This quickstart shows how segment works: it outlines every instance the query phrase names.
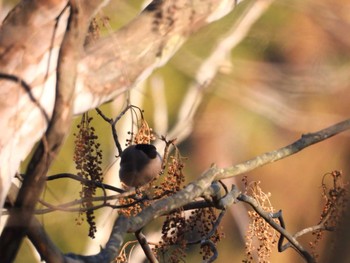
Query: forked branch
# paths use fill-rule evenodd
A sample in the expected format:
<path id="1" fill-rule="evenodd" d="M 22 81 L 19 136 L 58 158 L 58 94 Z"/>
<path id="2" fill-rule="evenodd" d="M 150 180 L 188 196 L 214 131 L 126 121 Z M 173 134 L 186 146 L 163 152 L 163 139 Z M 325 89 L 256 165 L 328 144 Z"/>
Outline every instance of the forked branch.
<path id="1" fill-rule="evenodd" d="M 121 216 L 116 221 L 109 241 L 106 248 L 96 255 L 88 258 L 93 260 L 100 257 L 106 253 L 110 255 L 109 245 L 113 243 L 120 244 L 120 246 L 114 248 L 116 253 L 112 256 L 116 257 L 122 243 L 122 241 L 126 233 L 135 233 L 141 229 L 154 219 L 186 205 L 203 196 L 213 184 L 213 182 L 219 179 L 232 177 L 252 170 L 268 163 L 282 159 L 294 154 L 314 144 L 325 140 L 350 128 L 350 120 L 346 120 L 314 133 L 303 135 L 300 139 L 289 145 L 280 149 L 270 152 L 265 153 L 255 158 L 240 164 L 227 168 L 212 167 L 206 171 L 196 180 L 187 185 L 184 189 L 168 197 L 154 202 L 134 217 L 128 218 Z M 273 220 L 273 215 L 259 210 L 259 206 L 255 204 L 254 199 L 246 195 L 239 194 L 237 199 L 251 204 L 256 211 L 279 232 L 284 235 L 302 255 L 308 262 L 314 262 L 313 258 L 299 243 L 296 239 L 292 236 L 280 225 Z M 227 198 L 226 204 L 232 204 L 235 198 Z M 236 197 L 238 193 L 236 188 L 229 193 Z M 78 260 L 83 258 L 76 254 L 74 258 Z"/>

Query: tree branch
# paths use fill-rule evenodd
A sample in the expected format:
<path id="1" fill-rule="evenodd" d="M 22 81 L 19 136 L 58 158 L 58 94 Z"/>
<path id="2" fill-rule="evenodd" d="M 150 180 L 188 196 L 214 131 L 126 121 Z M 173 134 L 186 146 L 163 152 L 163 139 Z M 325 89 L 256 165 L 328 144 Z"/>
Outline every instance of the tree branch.
<path id="1" fill-rule="evenodd" d="M 274 220 L 274 218 L 281 217 L 282 214 L 281 211 L 275 214 L 264 211 L 262 208 L 254 198 L 247 195 L 243 194 L 239 195 L 237 199 L 246 203 L 250 205 L 262 218 L 289 241 L 300 255 L 303 256 L 308 263 L 313 263 L 317 262 L 315 260 L 292 235 L 288 232 L 286 230 L 282 225 L 277 224 Z"/>
<path id="2" fill-rule="evenodd" d="M 113 191 L 115 192 L 122 193 L 126 192 L 125 190 L 115 187 L 111 185 L 95 181 L 93 181 L 83 178 L 80 176 L 74 174 L 68 173 L 60 173 L 62 174 L 58 174 L 47 176 L 47 181 L 52 181 L 54 180 L 67 178 L 84 183 L 85 184 L 92 184 L 97 187 L 100 188 Z"/>
<path id="3" fill-rule="evenodd" d="M 322 130 L 313 133 L 303 134 L 300 139 L 291 144 L 274 151 L 267 152 L 254 158 L 239 164 L 235 165 L 231 167 L 225 168 L 219 170 L 216 179 L 223 179 L 232 177 L 241 174 L 245 173 L 267 164 L 280 160 L 296 153 L 312 145 L 332 137 L 342 132 L 346 131 L 350 129 L 350 120 L 345 120 Z"/>
<path id="4" fill-rule="evenodd" d="M 303 135 L 301 139 L 289 145 L 278 150 L 266 153 L 248 161 L 229 168 L 218 168 L 214 166 L 205 171 L 198 179 L 190 183 L 183 189 L 173 195 L 154 202 L 149 206 L 144 209 L 134 217 L 119 219 L 124 223 L 119 226 L 116 220 L 114 227 L 115 234 L 122 239 L 126 233 L 134 233 L 144 227 L 151 221 L 178 208 L 182 207 L 192 202 L 197 198 L 202 196 L 206 193 L 213 182 L 219 178 L 226 178 L 240 174 L 251 170 L 273 161 L 276 161 L 291 155 L 303 149 L 316 143 L 327 139 L 343 131 L 350 129 L 350 119 L 314 133 Z M 314 262 L 311 256 L 299 243 L 296 239 L 292 236 L 280 225 L 273 221 L 271 214 L 261 210 L 255 203 L 255 199 L 245 195 L 240 194 L 237 188 L 233 187 L 229 194 L 224 197 L 222 201 L 218 203 L 225 207 L 233 203 L 236 196 L 237 199 L 248 203 L 274 228 L 286 237 L 308 262 Z M 95 258 L 100 256 L 99 254 L 88 258 Z M 212 193 L 219 193 L 215 189 Z M 100 254 L 104 254 L 103 249 Z M 117 252 L 113 256 L 117 256 Z"/>
<path id="5" fill-rule="evenodd" d="M 32 217 L 28 230 L 27 236 L 34 246 L 40 255 L 42 260 L 52 263 L 59 263 L 64 262 L 64 257 L 62 253 L 52 241 L 38 220 L 34 217 Z M 16 198 L 18 194 L 19 188 L 13 184 L 12 185 L 7 198 L 11 206 L 13 206 L 15 202 Z"/>
<path id="6" fill-rule="evenodd" d="M 101 1 L 90 1 L 86 8 L 82 10 L 82 2 L 73 0 L 70 3 L 70 15 L 66 33 L 61 47 L 58 66 L 58 78 L 56 88 L 56 98 L 53 115 L 47 130 L 32 158 L 28 166 L 26 174 L 24 178 L 23 184 L 19 192 L 14 206 L 10 211 L 10 217 L 0 239 L 0 249 L 1 261 L 8 262 L 13 261 L 23 238 L 27 232 L 35 206 L 44 187 L 46 180 L 46 174 L 52 161 L 57 154 L 71 124 L 72 112 L 72 107 L 77 68 L 76 68 L 87 30 L 90 18 Z"/>
<path id="7" fill-rule="evenodd" d="M 157 259 L 150 248 L 146 238 L 144 234 L 140 230 L 135 232 L 135 235 L 147 258 L 151 263 L 158 263 L 158 261 Z"/>
<path id="8" fill-rule="evenodd" d="M 234 6 L 234 1 L 218 0 L 181 0 L 177 1 L 155 1 L 153 5 L 147 8 L 132 21 L 121 29 L 107 37 L 98 40 L 88 45 L 85 50 L 84 57 L 79 61 L 75 91 L 73 113 L 80 114 L 113 99 L 120 94 L 134 86 L 149 75 L 156 68 L 165 64 L 191 34 L 200 28 L 222 17 L 232 10 Z M 41 0 L 23 1 L 10 13 L 0 28 L 0 67 L 4 73 L 15 75 L 24 80 L 31 88 L 33 94 L 41 94 L 36 98 L 50 117 L 53 106 L 57 56 L 64 31 L 68 11 L 64 13 L 58 22 L 57 18 L 67 4 L 67 0 Z M 5 132 L 0 138 L 0 155 L 1 177 L 0 206 L 2 206 L 14 175 L 18 168 L 20 163 L 29 153 L 36 142 L 41 137 L 47 126 L 40 110 L 30 102 L 27 94 L 15 83 L 0 80 L 3 93 L 7 98 L 6 102 L 0 108 L 2 119 L 0 128 Z M 18 122 L 15 127 L 10 122 L 15 118 Z M 108 1 L 102 1 L 94 11 L 98 11 L 102 4 Z M 54 32 L 54 37 L 47 32 Z M 89 7 L 90 1 L 84 3 Z"/>
<path id="9" fill-rule="evenodd" d="M 73 259 L 75 263 L 80 263 L 78 262 L 87 263 L 91 263 L 110 262 L 118 256 L 120 248 L 122 247 L 124 240 L 124 236 L 125 236 L 128 223 L 128 219 L 122 215 L 117 218 L 114 224 L 110 237 L 107 243 L 105 248 L 101 250 L 101 252 L 95 255 L 91 256 L 86 256 L 78 255 L 71 253 L 65 255 L 67 260 Z"/>

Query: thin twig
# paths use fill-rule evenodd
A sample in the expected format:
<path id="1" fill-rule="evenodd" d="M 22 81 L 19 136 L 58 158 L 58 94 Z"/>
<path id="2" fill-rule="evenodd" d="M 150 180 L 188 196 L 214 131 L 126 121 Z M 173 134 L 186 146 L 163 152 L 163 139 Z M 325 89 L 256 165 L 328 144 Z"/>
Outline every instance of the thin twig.
<path id="1" fill-rule="evenodd" d="M 143 114 L 141 109 L 139 107 L 129 104 L 131 105 L 126 106 L 124 110 L 113 120 L 112 118 L 108 118 L 99 108 L 96 108 L 97 113 L 107 122 L 110 124 L 112 131 L 113 138 L 116 146 L 117 147 L 119 156 L 122 154 L 123 150 L 119 141 L 117 131 L 115 126 L 117 122 L 121 119 L 121 117 L 125 115 L 125 113 L 129 110 L 133 110 L 134 108 L 138 109 L 140 113 L 142 118 L 143 118 Z"/>
<path id="2" fill-rule="evenodd" d="M 32 102 L 38 107 L 44 117 L 45 120 L 48 125 L 50 120 L 50 119 L 45 109 L 35 97 L 29 84 L 27 84 L 24 80 L 17 76 L 10 74 L 4 73 L 0 73 L 0 79 L 4 79 L 12 81 L 18 84 L 19 84 L 19 86 L 23 88 Z"/>
<path id="3" fill-rule="evenodd" d="M 107 122 L 110 124 L 112 131 L 113 138 L 116 146 L 118 150 L 119 156 L 120 156 L 123 150 L 122 149 L 121 145 L 120 145 L 116 129 L 114 123 L 113 119 L 106 117 L 103 113 L 99 108 L 96 108 L 97 113 Z"/>
<path id="4" fill-rule="evenodd" d="M 167 163 L 169 155 L 171 145 L 175 146 L 176 138 L 175 139 L 167 140 L 165 136 L 161 136 L 160 139 L 165 142 L 166 146 L 165 145 L 164 152 L 162 162 L 162 173 L 165 170 Z"/>
<path id="5" fill-rule="evenodd" d="M 322 223 L 317 225 L 309 227 L 308 227 L 299 231 L 293 235 L 296 239 L 297 238 L 301 236 L 309 233 L 312 232 L 319 230 L 334 231 L 335 229 L 335 227 L 327 227 Z"/>
<path id="6" fill-rule="evenodd" d="M 86 185 L 92 185 L 99 188 L 109 190 L 120 193 L 125 193 L 126 191 L 122 189 L 100 182 L 89 180 L 77 175 L 69 173 L 63 173 L 59 174 L 51 175 L 47 177 L 47 181 L 51 181 L 59 179 L 67 178 L 75 180 L 80 182 Z"/>
<path id="7" fill-rule="evenodd" d="M 298 253 L 309 263 L 315 263 L 315 260 L 308 251 L 306 251 L 300 243 L 288 232 L 286 230 L 282 225 L 277 224 L 274 220 L 274 218 L 279 217 L 277 218 L 282 218 L 282 214 L 279 210 L 279 212 L 275 214 L 264 211 L 262 208 L 255 199 L 249 196 L 244 194 L 240 194 L 237 198 L 237 199 L 246 203 L 250 205 L 263 219 L 282 235 L 290 242 Z"/>
<path id="8" fill-rule="evenodd" d="M 328 213 L 322 220 L 319 224 L 314 226 L 308 227 L 299 231 L 292 236 L 295 238 L 295 239 L 311 232 L 313 232 L 319 230 L 333 231 L 336 229 L 333 227 L 327 227 L 325 224 L 330 217 L 332 213 Z M 284 237 L 282 234 L 278 243 L 278 248 L 279 252 L 282 252 L 288 248 L 292 246 L 292 244 L 290 243 L 283 244 L 284 238 Z M 282 227 L 285 228 L 283 220 L 282 221 L 283 225 L 281 224 Z"/>

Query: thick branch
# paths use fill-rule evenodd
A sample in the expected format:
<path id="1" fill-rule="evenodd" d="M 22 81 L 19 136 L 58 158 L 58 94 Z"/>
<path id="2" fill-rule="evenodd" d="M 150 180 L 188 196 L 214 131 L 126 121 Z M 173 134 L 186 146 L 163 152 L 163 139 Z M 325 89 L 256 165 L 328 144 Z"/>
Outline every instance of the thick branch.
<path id="1" fill-rule="evenodd" d="M 79 64 L 79 74 L 77 82 L 77 91 L 85 96 L 76 96 L 74 113 L 80 113 L 98 106 L 102 103 L 110 100 L 146 78 L 156 68 L 165 64 L 182 45 L 188 37 L 196 31 L 214 20 L 221 18 L 233 9 L 235 1 L 217 0 L 179 0 L 175 1 L 155 1 L 136 18 L 123 28 L 108 37 L 99 40 L 86 49 L 86 55 Z"/>
<path id="2" fill-rule="evenodd" d="M 51 163 L 55 156 L 58 152 L 63 141 L 70 126 L 72 115 L 72 106 L 76 75 L 76 67 L 80 54 L 91 15 L 94 11 L 95 7 L 99 5 L 99 1 L 90 1 L 90 5 L 83 11 L 81 2 L 72 0 L 70 3 L 70 15 L 66 33 L 61 47 L 58 68 L 58 78 L 56 88 L 56 98 L 54 110 L 52 118 L 48 128 L 33 156 L 29 165 L 21 188 L 18 194 L 14 207 L 11 211 L 9 220 L 1 236 L 0 243 L 0 254 L 3 262 L 12 262 L 19 248 L 21 242 L 27 231 L 35 206 L 44 187 L 46 180 L 46 174 Z"/>
<path id="3" fill-rule="evenodd" d="M 112 231 L 111 235 L 105 247 L 101 252 L 96 255 L 90 256 L 84 256 L 73 254 L 66 254 L 66 258 L 69 262 L 69 259 L 74 259 L 76 263 L 82 262 L 85 263 L 91 263 L 110 262 L 119 255 L 119 250 L 122 246 L 124 241 L 124 237 L 126 233 L 125 231 L 127 228 L 128 223 L 128 219 L 123 216 L 119 216 L 115 222 Z"/>
<path id="4" fill-rule="evenodd" d="M 190 203 L 195 199 L 204 195 L 206 196 L 210 193 L 220 194 L 220 191 L 216 190 L 218 184 L 214 184 L 214 188 L 211 192 L 207 190 L 212 186 L 212 182 L 223 175 L 227 173 L 227 170 L 213 167 L 208 170 L 197 180 L 189 184 L 182 190 L 173 195 L 153 203 L 136 216 L 128 219 L 121 218 L 117 219 L 124 224 L 119 225 L 118 221 L 115 223 L 114 232 L 112 232 L 111 239 L 106 248 L 97 255 L 84 257 L 74 256 L 72 257 L 82 259 L 86 262 L 99 262 L 92 260 L 108 257 L 114 257 L 117 255 L 119 247 L 115 247 L 112 250 L 112 244 L 117 244 L 121 245 L 121 241 L 127 232 L 134 233 L 146 225 L 152 220 L 160 216 L 168 213 L 178 208 Z M 349 121 L 345 121 L 315 133 L 303 136 L 300 140 L 282 149 L 289 148 L 294 145 L 300 146 L 296 149 L 294 147 L 294 153 L 312 144 L 326 139 L 349 128 Z M 294 237 L 290 236 L 283 227 L 275 223 L 272 218 L 268 213 L 262 213 L 265 211 L 260 211 L 262 216 L 276 229 L 288 239 L 301 253 L 306 258 L 312 263 L 312 260 L 309 255 L 299 244 Z M 250 203 L 254 206 L 254 202 L 243 195 L 239 195 L 239 191 L 235 188 L 233 188 L 230 193 L 223 198 L 219 200 L 218 204 L 223 207 L 229 206 L 238 195 L 240 200 Z M 255 207 L 256 211 L 260 209 Z M 258 159 L 261 157 L 257 157 L 254 159 Z"/>
<path id="5" fill-rule="evenodd" d="M 218 0 L 181 0 L 177 1 L 156 1 L 133 20 L 116 33 L 90 44 L 86 49 L 83 58 L 79 61 L 74 101 L 74 113 L 78 114 L 98 106 L 116 97 L 150 75 L 155 68 L 164 65 L 190 35 L 198 29 L 211 22 L 222 17 L 232 10 L 234 6 L 234 1 Z M 44 1 L 40 0 L 28 1 L 23 0 L 10 14 L 0 29 L 0 72 L 13 75 L 27 83 L 31 87 L 31 91 L 44 110 L 50 116 L 53 108 L 57 55 L 64 30 L 67 16 L 67 12 L 58 17 L 66 5 L 67 0 Z M 0 139 L 0 181 L 0 206 L 2 206 L 13 177 L 21 162 L 27 155 L 46 129 L 47 125 L 40 109 L 28 99 L 28 95 L 18 84 L 0 79 L 3 94 L 7 98 L 0 108 L 1 118 L 0 127 L 4 132 Z M 11 125 L 14 119 L 18 120 L 16 125 Z M 86 1 L 84 5 L 89 5 L 90 1 Z"/>
<path id="6" fill-rule="evenodd" d="M 152 220 L 190 203 L 197 198 L 208 192 L 208 188 L 211 186 L 212 182 L 220 178 L 225 178 L 249 171 L 270 162 L 284 158 L 305 148 L 311 145 L 329 138 L 350 128 L 350 119 L 314 133 L 303 135 L 301 139 L 288 146 L 272 152 L 266 153 L 247 162 L 237 165 L 232 168 L 221 169 L 216 167 L 212 167 L 205 172 L 195 181 L 189 184 L 182 190 L 169 197 L 154 202 L 143 210 L 137 215 L 131 218 L 125 219 L 119 219 L 124 223 L 118 226 L 118 222 L 116 222 L 113 231 L 118 231 L 114 234 L 120 238 L 124 237 L 126 233 L 134 233 L 144 227 Z M 310 255 L 299 243 L 296 239 L 292 236 L 281 226 L 274 222 L 270 214 L 264 211 L 260 211 L 258 206 L 254 205 L 254 201 L 248 197 L 239 193 L 238 188 L 233 188 L 228 195 L 218 202 L 221 206 L 226 207 L 233 203 L 237 195 L 239 200 L 244 201 L 252 205 L 260 215 L 278 231 L 282 234 L 292 243 L 308 262 L 313 262 L 313 258 Z M 83 258 L 97 258 L 105 253 L 103 249 L 100 254 Z M 74 258 L 82 258 L 75 255 Z M 117 256 L 117 252 L 113 256 Z M 218 191 L 212 191 L 213 193 Z M 112 231 L 112 236 L 114 235 Z"/>
<path id="7" fill-rule="evenodd" d="M 29 239 L 32 243 L 40 255 L 41 259 L 51 263 L 59 263 L 64 262 L 64 258 L 63 254 L 53 242 L 47 234 L 45 230 L 40 223 L 36 218 L 37 217 L 32 217 L 28 231 L 27 235 Z M 19 188 L 12 183 L 7 199 L 10 204 L 10 207 L 14 205 L 16 198 L 18 194 Z"/>

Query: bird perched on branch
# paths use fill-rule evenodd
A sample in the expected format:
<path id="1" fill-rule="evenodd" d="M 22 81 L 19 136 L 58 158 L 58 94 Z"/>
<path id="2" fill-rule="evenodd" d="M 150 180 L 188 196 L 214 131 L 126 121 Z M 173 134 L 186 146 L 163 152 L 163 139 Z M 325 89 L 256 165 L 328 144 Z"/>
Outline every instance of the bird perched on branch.
<path id="1" fill-rule="evenodd" d="M 119 175 L 121 182 L 130 187 L 139 187 L 144 185 L 148 183 L 160 173 L 162 164 L 162 159 L 155 146 L 148 144 L 137 144 L 129 146 L 123 151 L 121 155 L 120 168 Z"/>

